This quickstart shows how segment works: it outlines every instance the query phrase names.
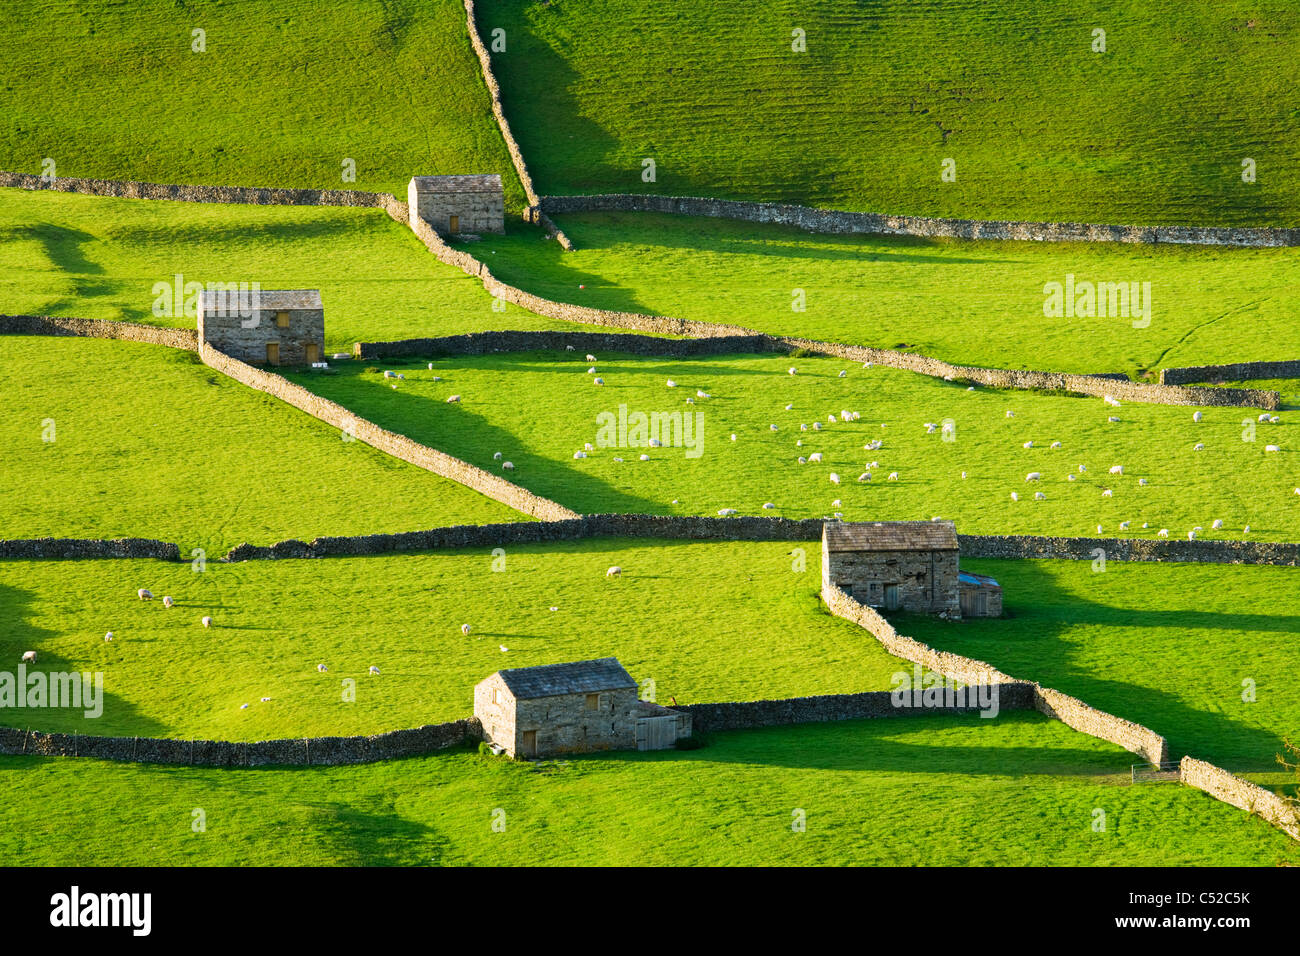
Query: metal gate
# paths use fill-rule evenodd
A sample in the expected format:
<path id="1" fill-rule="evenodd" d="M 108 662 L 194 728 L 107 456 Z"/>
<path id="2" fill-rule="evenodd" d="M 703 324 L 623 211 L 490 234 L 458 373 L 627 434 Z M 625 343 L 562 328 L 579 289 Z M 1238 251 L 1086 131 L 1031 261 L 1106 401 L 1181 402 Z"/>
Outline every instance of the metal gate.
<path id="1" fill-rule="evenodd" d="M 672 749 L 675 745 L 677 737 L 678 717 L 674 716 L 638 718 L 636 729 L 637 750 L 653 750 Z"/>

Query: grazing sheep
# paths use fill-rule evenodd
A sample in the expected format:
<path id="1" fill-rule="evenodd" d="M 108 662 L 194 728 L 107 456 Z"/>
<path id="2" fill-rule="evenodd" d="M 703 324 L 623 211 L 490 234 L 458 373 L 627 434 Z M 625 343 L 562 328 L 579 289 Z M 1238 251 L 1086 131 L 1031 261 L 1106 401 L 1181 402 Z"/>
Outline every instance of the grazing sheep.
<path id="1" fill-rule="evenodd" d="M 112 642 L 114 638 L 114 634 L 110 631 L 105 634 L 104 640 L 107 642 Z"/>
<path id="2" fill-rule="evenodd" d="M 575 460 L 580 459 L 585 459 L 588 457 L 586 451 L 578 451 L 574 453 L 573 457 Z"/>
<path id="3" fill-rule="evenodd" d="M 668 379 L 666 383 L 667 387 L 672 388 L 677 387 L 677 383 L 674 380 Z"/>
<path id="4" fill-rule="evenodd" d="M 377 676 L 381 673 L 378 667 L 373 665 L 368 668 L 368 674 Z"/>
<path id="5" fill-rule="evenodd" d="M 147 589 L 142 588 L 137 591 L 138 598 L 142 601 L 147 601 L 152 599 L 153 597 L 152 593 Z"/>
<path id="6" fill-rule="evenodd" d="M 1196 540 L 1197 536 L 1196 530 L 1192 530 L 1187 533 L 1188 541 Z"/>
<path id="7" fill-rule="evenodd" d="M 317 669 L 319 673 L 324 673 L 328 671 L 328 667 L 324 663 L 318 664 Z"/>
<path id="8" fill-rule="evenodd" d="M 1013 418 L 1014 416 L 1014 412 L 1010 410 L 1006 410 L 1006 418 Z"/>
<path id="9" fill-rule="evenodd" d="M 593 379 L 593 384 L 598 386 L 602 386 L 605 384 L 605 380 L 599 376 Z"/>
<path id="10" fill-rule="evenodd" d="M 733 508 L 725 508 L 717 510 L 718 516 L 728 516 L 736 514 L 737 510 Z"/>
<path id="11" fill-rule="evenodd" d="M 461 631 L 464 636 L 468 636 L 471 632 L 471 625 L 467 623 L 461 626 Z"/>
<path id="12" fill-rule="evenodd" d="M 499 650 L 504 653 L 508 652 L 508 648 L 504 645 L 499 645 Z"/>
<path id="13" fill-rule="evenodd" d="M 710 393 L 697 389 L 696 397 L 706 399 L 711 397 Z"/>
<path id="14" fill-rule="evenodd" d="M 1110 466 L 1109 473 L 1113 474 L 1122 475 L 1123 473 L 1123 466 L 1121 465 Z"/>
<path id="15" fill-rule="evenodd" d="M 503 470 L 513 470 L 514 468 L 513 462 L 509 461 L 504 461 L 501 466 Z"/>
<path id="16" fill-rule="evenodd" d="M 734 442 L 738 439 L 735 433 L 731 433 L 730 435 L 730 439 L 733 443 Z"/>
<path id="17" fill-rule="evenodd" d="M 840 476 L 836 473 L 832 472 L 829 476 L 830 483 L 839 484 L 840 482 Z"/>
<path id="18" fill-rule="evenodd" d="M 1103 497 L 1112 497 L 1113 493 L 1111 489 L 1105 489 L 1101 492 Z"/>
<path id="19" fill-rule="evenodd" d="M 774 424 L 769 425 L 771 431 L 774 432 L 778 431 L 778 426 Z"/>
<path id="20" fill-rule="evenodd" d="M 1110 423 L 1117 423 L 1121 420 L 1115 416 L 1109 416 L 1107 420 Z"/>
<path id="21" fill-rule="evenodd" d="M 1035 446 L 1032 440 L 1024 442 L 1022 447 L 1026 449 L 1031 449 Z"/>
<path id="22" fill-rule="evenodd" d="M 870 482 L 872 476 L 870 472 L 865 472 L 861 474 L 857 480 L 860 482 Z"/>
<path id="23" fill-rule="evenodd" d="M 572 345 L 566 345 L 566 350 L 569 351 L 574 351 L 575 347 Z"/>
<path id="24" fill-rule="evenodd" d="M 812 429 L 816 431 L 820 431 L 824 426 L 818 421 L 812 423 Z"/>
<path id="25" fill-rule="evenodd" d="M 966 470 L 961 472 L 961 477 L 963 480 L 967 478 L 967 474 Z"/>
<path id="26" fill-rule="evenodd" d="M 1280 423 L 1280 416 L 1273 415 L 1269 419 L 1269 423 Z"/>
<path id="27" fill-rule="evenodd" d="M 695 399 L 691 397 L 687 397 L 684 401 L 688 404 L 695 404 Z"/>
<path id="28" fill-rule="evenodd" d="M 793 375 L 797 374 L 797 369 L 794 367 L 790 367 L 788 370 L 788 374 Z"/>
<path id="29" fill-rule="evenodd" d="M 924 423 L 924 427 L 927 431 L 927 433 L 933 433 L 938 426 L 934 423 Z"/>
<path id="30" fill-rule="evenodd" d="M 597 369 L 593 366 L 594 367 L 589 367 L 587 370 L 587 374 L 596 374 Z"/>
<path id="31" fill-rule="evenodd" d="M 767 510 L 774 509 L 775 505 L 771 502 L 767 502 L 762 505 L 763 509 Z"/>
<path id="32" fill-rule="evenodd" d="M 822 462 L 823 458 L 822 453 L 818 452 L 812 454 L 807 457 L 809 461 L 818 463 Z"/>
<path id="33" fill-rule="evenodd" d="M 610 566 L 606 572 L 606 577 L 617 577 L 621 576 L 622 570 L 620 566 Z"/>
<path id="34" fill-rule="evenodd" d="M 390 379 L 397 378 L 397 373 L 388 369 L 383 372 L 383 378 Z"/>
<path id="35" fill-rule="evenodd" d="M 459 403 L 461 400 L 461 396 L 458 394 L 454 394 L 456 395 L 449 396 L 446 401 L 448 403 Z"/>
<path id="36" fill-rule="evenodd" d="M 1259 415 L 1257 420 L 1261 423 L 1268 422 L 1270 416 L 1267 412 Z"/>
<path id="37" fill-rule="evenodd" d="M 1083 474 L 1087 471 L 1086 465 L 1081 464 L 1077 466 L 1078 473 Z"/>
<path id="38" fill-rule="evenodd" d="M 212 618 L 209 616 L 205 616 L 200 620 L 204 628 L 210 628 L 212 624 Z"/>
<path id="39" fill-rule="evenodd" d="M 1243 534 L 1249 534 L 1250 532 L 1250 527 L 1251 526 L 1247 525 L 1243 527 Z"/>
<path id="40" fill-rule="evenodd" d="M 1037 481 L 1041 479 L 1041 473 L 1037 472 L 1031 472 L 1026 475 L 1026 482 L 1033 481 Z"/>
<path id="41" fill-rule="evenodd" d="M 1144 486 L 1148 485 L 1148 480 L 1145 478 L 1139 478 L 1138 483 L 1140 486 Z"/>
<path id="42" fill-rule="evenodd" d="M 174 607 L 174 602 L 172 596 L 164 596 L 162 600 L 164 607 L 169 608 Z"/>
<path id="43" fill-rule="evenodd" d="M 493 460 L 499 460 L 503 457 L 502 453 L 498 451 L 493 454 Z"/>
<path id="44" fill-rule="evenodd" d="M 842 507 L 842 500 L 837 498 L 832 501 L 832 507 Z"/>
<path id="45" fill-rule="evenodd" d="M 1158 537 L 1165 538 L 1169 538 L 1169 533 L 1168 529 L 1160 529 L 1157 533 Z"/>
<path id="46" fill-rule="evenodd" d="M 1215 519 L 1211 526 L 1213 530 L 1220 530 L 1223 526 L 1223 521 L 1220 519 Z"/>
<path id="47" fill-rule="evenodd" d="M 648 441 L 648 446 L 656 448 L 662 447 L 662 441 L 657 438 L 650 438 Z"/>
<path id="48" fill-rule="evenodd" d="M 1198 422 L 1202 421 L 1203 417 L 1203 413 L 1199 410 L 1194 413 L 1192 417 L 1194 422 Z"/>
<path id="49" fill-rule="evenodd" d="M 1067 481 L 1072 482 L 1076 480 L 1076 475 L 1072 474 L 1067 474 L 1066 479 Z"/>
<path id="50" fill-rule="evenodd" d="M 1106 404 L 1115 407 L 1120 407 L 1121 403 L 1110 395 L 1104 395 L 1103 399 Z"/>
<path id="51" fill-rule="evenodd" d="M 1194 447 L 1193 451 L 1199 451 L 1204 450 L 1204 443 L 1197 443 Z"/>
<path id="52" fill-rule="evenodd" d="M 1099 535 L 1103 533 L 1103 526 L 1099 524 L 1096 528 L 1097 534 L 1100 534 Z"/>
<path id="53" fill-rule="evenodd" d="M 1118 528 L 1122 531 L 1126 531 L 1129 529 L 1131 522 L 1129 521 L 1121 521 Z"/>
<path id="54" fill-rule="evenodd" d="M 892 472 L 887 476 L 887 480 L 891 481 L 895 481 L 899 480 L 899 476 L 897 472 Z"/>
<path id="55" fill-rule="evenodd" d="M 802 443 L 803 444 L 801 439 L 796 440 L 796 447 L 802 447 Z"/>
<path id="56" fill-rule="evenodd" d="M 1059 449 L 1062 447 L 1062 443 L 1059 441 L 1053 441 L 1050 446 L 1051 449 Z"/>
<path id="57" fill-rule="evenodd" d="M 797 458 L 797 462 L 802 465 L 807 463 L 807 458 L 800 456 Z"/>
<path id="58" fill-rule="evenodd" d="M 594 450 L 594 446 L 589 442 L 584 443 L 584 450 L 590 451 Z"/>
<path id="59" fill-rule="evenodd" d="M 596 357 L 592 354 L 586 354 L 586 361 L 591 362 L 596 362 Z"/>
<path id="60" fill-rule="evenodd" d="M 854 421 L 860 420 L 860 413 L 856 411 L 853 411 L 851 416 Z"/>
<path id="61" fill-rule="evenodd" d="M 621 457 L 615 457 L 611 460 L 616 463 L 623 463 L 624 459 Z"/>
<path id="62" fill-rule="evenodd" d="M 1270 444 L 1265 446 L 1265 452 L 1279 452 L 1279 446 Z"/>
<path id="63" fill-rule="evenodd" d="M 841 370 L 838 374 L 839 379 L 840 378 L 844 378 L 847 374 L 846 370 Z"/>
<path id="64" fill-rule="evenodd" d="M 788 411 L 792 411 L 794 407 L 793 403 L 792 403 L 785 405 L 785 410 Z"/>
<path id="65" fill-rule="evenodd" d="M 1046 500 L 1046 495 L 1041 492 L 1035 492 L 1035 500 Z"/>
<path id="66" fill-rule="evenodd" d="M 650 459 L 649 454 L 642 454 L 638 457 L 640 461 L 649 461 Z"/>
<path id="67" fill-rule="evenodd" d="M 36 663 L 37 659 L 37 652 L 30 650 L 23 653 L 21 659 L 21 663 Z"/>
<path id="68" fill-rule="evenodd" d="M 1018 494 L 1013 491 L 1010 495 L 1011 501 L 1018 501 Z"/>

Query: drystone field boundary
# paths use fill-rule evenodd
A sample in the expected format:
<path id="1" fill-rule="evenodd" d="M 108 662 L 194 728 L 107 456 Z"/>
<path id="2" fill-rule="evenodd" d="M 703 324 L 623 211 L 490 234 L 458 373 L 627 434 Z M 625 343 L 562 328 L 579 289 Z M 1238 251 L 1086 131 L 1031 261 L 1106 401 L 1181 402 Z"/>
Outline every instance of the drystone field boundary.
<path id="1" fill-rule="evenodd" d="M 648 212 L 794 226 L 809 232 L 836 234 L 869 234 L 938 238 L 1070 242 L 1110 242 L 1271 247 L 1300 245 L 1300 227 L 1223 227 L 1143 226 L 932 218 L 845 211 L 779 203 L 641 194 L 597 194 L 593 195 L 552 195 L 542 197 L 541 206 L 546 213 L 603 212 Z"/>
<path id="2" fill-rule="evenodd" d="M 242 204 L 351 206 L 381 209 L 397 222 L 409 226 L 435 258 L 479 279 L 489 294 L 539 315 L 573 323 L 628 329 L 648 334 L 701 338 L 734 337 L 748 340 L 761 351 L 806 350 L 811 353 L 907 370 L 934 377 L 1004 389 L 1046 389 L 1153 404 L 1256 407 L 1273 411 L 1281 406 L 1281 396 L 1275 391 L 1129 382 L 1124 376 L 996 369 L 957 365 L 925 356 L 895 350 L 817 341 L 791 336 L 776 336 L 739 326 L 593 308 L 549 300 L 499 281 L 481 260 L 448 244 L 423 218 L 410 224 L 408 204 L 387 193 L 246 187 L 163 185 L 133 182 L 84 179 L 44 179 L 37 175 L 0 172 L 0 186 L 82 193 L 125 198 Z M 395 349 L 401 343 L 385 343 Z"/>

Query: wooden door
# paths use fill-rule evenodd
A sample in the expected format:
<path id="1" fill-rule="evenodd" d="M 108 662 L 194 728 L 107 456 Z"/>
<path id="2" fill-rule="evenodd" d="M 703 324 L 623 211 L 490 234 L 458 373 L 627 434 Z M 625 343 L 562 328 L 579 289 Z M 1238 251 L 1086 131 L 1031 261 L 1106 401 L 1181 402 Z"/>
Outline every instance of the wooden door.
<path id="1" fill-rule="evenodd" d="M 451 215 L 449 218 L 449 232 L 456 233 L 459 231 L 459 215 Z"/>
<path id="2" fill-rule="evenodd" d="M 523 756 L 535 756 L 537 748 L 536 745 L 536 738 L 537 732 L 533 730 L 522 732 L 520 752 Z"/>
<path id="3" fill-rule="evenodd" d="M 899 584 L 884 584 L 884 605 L 886 609 L 894 610 L 899 607 Z"/>
<path id="4" fill-rule="evenodd" d="M 306 359 L 308 363 L 315 363 L 320 361 L 320 347 L 314 343 L 306 345 Z"/>
<path id="5" fill-rule="evenodd" d="M 638 750 L 661 750 L 674 748 L 677 737 L 678 718 L 673 715 L 663 717 L 650 717 L 638 719 L 636 737 Z"/>
<path id="6" fill-rule="evenodd" d="M 269 365 L 279 365 L 279 342 L 272 342 L 266 344 L 266 360 Z"/>

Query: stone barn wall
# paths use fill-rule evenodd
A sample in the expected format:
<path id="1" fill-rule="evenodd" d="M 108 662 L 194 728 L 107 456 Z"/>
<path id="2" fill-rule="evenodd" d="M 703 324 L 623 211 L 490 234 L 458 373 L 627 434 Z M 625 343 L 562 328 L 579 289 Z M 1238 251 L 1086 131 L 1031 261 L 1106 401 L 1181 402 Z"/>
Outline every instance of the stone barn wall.
<path id="1" fill-rule="evenodd" d="M 868 551 L 858 552 L 838 551 L 823 547 L 823 566 L 827 576 L 825 580 L 847 591 L 859 602 L 880 605 L 884 602 L 883 584 L 891 583 L 899 586 L 900 609 L 911 612 L 959 614 L 958 569 L 958 551 Z"/>

